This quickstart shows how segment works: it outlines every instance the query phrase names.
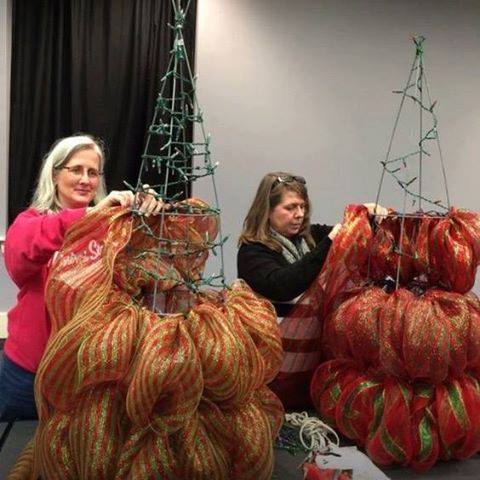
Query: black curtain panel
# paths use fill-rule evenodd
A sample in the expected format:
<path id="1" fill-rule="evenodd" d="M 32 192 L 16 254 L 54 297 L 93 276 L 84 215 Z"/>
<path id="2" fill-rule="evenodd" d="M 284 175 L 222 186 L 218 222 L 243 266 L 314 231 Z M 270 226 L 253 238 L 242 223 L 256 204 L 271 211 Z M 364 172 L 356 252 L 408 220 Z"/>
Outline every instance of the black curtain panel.
<path id="1" fill-rule="evenodd" d="M 106 180 L 109 189 L 123 189 L 124 181 L 135 184 L 139 169 L 148 126 L 152 118 L 161 79 L 166 70 L 174 32 L 166 25 L 173 22 L 173 8 L 169 0 L 13 0 L 10 142 L 9 175 L 9 221 L 29 205 L 43 157 L 55 139 L 80 132 L 89 133 L 104 140 L 107 148 Z M 196 1 L 191 0 L 184 35 L 193 68 L 195 40 Z"/>

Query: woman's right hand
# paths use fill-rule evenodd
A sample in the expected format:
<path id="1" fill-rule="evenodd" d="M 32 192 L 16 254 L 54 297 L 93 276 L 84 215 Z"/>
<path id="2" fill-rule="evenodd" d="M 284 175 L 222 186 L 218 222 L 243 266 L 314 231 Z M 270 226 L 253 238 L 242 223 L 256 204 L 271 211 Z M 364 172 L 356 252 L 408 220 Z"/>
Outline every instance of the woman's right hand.
<path id="1" fill-rule="evenodd" d="M 328 235 L 329 238 L 333 241 L 342 227 L 342 224 L 338 223 L 332 228 L 332 229 Z"/>

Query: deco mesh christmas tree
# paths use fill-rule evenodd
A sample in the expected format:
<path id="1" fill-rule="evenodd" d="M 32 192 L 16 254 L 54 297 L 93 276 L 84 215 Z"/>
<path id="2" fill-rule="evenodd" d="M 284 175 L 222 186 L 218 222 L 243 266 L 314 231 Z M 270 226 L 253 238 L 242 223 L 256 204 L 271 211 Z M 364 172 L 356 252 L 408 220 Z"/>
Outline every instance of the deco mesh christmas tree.
<path id="1" fill-rule="evenodd" d="M 203 131 L 203 120 L 195 96 L 195 86 L 181 34 L 188 8 L 183 9 L 179 0 L 172 1 L 175 11 L 174 40 L 169 69 L 163 78 L 138 180 L 132 189 L 160 196 L 168 206 L 156 217 L 116 206 L 86 215 L 72 227 L 51 269 L 46 290 L 46 302 L 51 322 L 51 340 L 37 373 L 36 396 L 40 418 L 36 436 L 20 457 L 11 478 L 65 478 L 206 479 L 269 480 L 273 469 L 273 441 L 283 421 L 283 406 L 267 386 L 276 375 L 283 355 L 273 305 L 257 296 L 241 281 L 224 289 L 223 266 L 218 274 L 204 278 L 203 269 L 209 252 L 221 251 L 223 240 L 215 240 L 219 231 L 219 205 L 208 206 L 204 201 L 189 197 L 190 183 L 203 176 L 210 178 L 215 189 L 208 138 Z M 191 124 L 201 128 L 202 142 L 190 140 Z"/>
<path id="2" fill-rule="evenodd" d="M 403 192 L 403 207 L 400 211 L 390 210 L 388 215 L 371 223 L 364 206 L 348 206 L 345 212 L 344 227 L 335 240 L 321 274 L 323 335 L 320 347 L 327 360 L 320 364 L 313 377 L 310 390 L 313 402 L 324 420 L 364 448 L 374 461 L 384 465 L 394 463 L 420 470 L 427 470 L 439 459 L 464 459 L 480 451 L 480 301 L 472 291 L 480 256 L 480 217 L 477 213 L 451 207 L 439 139 L 437 118 L 434 112 L 435 102 L 431 102 L 423 61 L 423 37 L 414 38 L 415 56 L 405 88 L 398 92 L 402 97 L 383 167 L 377 202 L 386 176 L 390 175 Z M 391 148 L 407 101 L 415 107 L 419 120 L 417 148 L 409 153 L 391 156 Z M 426 181 L 433 181 L 424 168 L 433 161 L 431 144 L 437 148 L 444 183 L 445 201 L 425 195 Z"/>

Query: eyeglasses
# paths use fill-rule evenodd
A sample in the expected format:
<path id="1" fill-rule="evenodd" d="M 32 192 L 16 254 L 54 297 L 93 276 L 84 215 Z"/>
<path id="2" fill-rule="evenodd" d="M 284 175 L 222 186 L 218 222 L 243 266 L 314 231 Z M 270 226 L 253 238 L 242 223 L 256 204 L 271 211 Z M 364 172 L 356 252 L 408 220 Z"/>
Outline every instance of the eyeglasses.
<path id="1" fill-rule="evenodd" d="M 56 170 L 66 169 L 72 175 L 77 178 L 81 178 L 83 176 L 84 172 L 84 167 L 80 165 L 70 167 L 66 166 L 62 167 L 57 167 Z M 94 179 L 98 179 L 101 175 L 102 177 L 103 173 L 98 171 L 98 170 L 91 168 L 87 170 L 87 175 L 89 179 L 93 180 Z"/>
<path id="2" fill-rule="evenodd" d="M 295 176 L 285 175 L 283 176 L 277 176 L 275 180 L 272 185 L 272 189 L 277 185 L 280 183 L 289 183 L 296 182 L 301 184 L 305 186 L 306 182 L 305 178 L 300 176 Z"/>

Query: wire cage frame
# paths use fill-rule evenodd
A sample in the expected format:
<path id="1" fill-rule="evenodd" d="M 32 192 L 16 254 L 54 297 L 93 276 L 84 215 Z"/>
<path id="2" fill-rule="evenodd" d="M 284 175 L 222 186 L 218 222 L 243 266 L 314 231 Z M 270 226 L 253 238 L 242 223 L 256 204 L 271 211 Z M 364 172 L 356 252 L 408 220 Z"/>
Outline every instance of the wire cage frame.
<path id="1" fill-rule="evenodd" d="M 191 1 L 171 0 L 174 14 L 173 22 L 168 24 L 174 34 L 167 70 L 161 79 L 152 120 L 147 130 L 147 137 L 136 184 L 127 186 L 135 193 L 147 192 L 162 200 L 165 206 L 156 218 L 150 219 L 143 216 L 136 205 L 133 210 L 136 215 L 136 233 L 149 238 L 138 249 L 131 245 L 127 246 L 136 264 L 134 269 L 140 269 L 156 283 L 149 300 L 154 310 L 162 290 L 162 282 L 168 282 L 177 288 L 196 294 L 207 288 L 216 290 L 227 288 L 225 280 L 223 246 L 226 240 L 222 231 L 218 193 L 214 175 L 218 164 L 213 162 L 210 146 L 210 135 L 205 131 L 204 114 L 196 94 L 196 78 L 191 66 L 183 34 Z M 197 199 L 190 198 L 191 184 L 201 178 L 210 179 L 214 200 L 212 205 Z M 210 253 L 218 258 L 219 269 L 206 277 L 202 267 Z M 158 261 L 142 262 L 147 257 L 155 257 Z M 169 264 L 171 268 L 157 268 L 163 262 Z M 189 266 L 194 266 L 195 272 L 189 271 Z"/>
<path id="2" fill-rule="evenodd" d="M 375 215 L 380 221 L 388 217 L 400 219 L 400 232 L 395 252 L 398 256 L 395 284 L 395 289 L 399 288 L 402 258 L 409 255 L 403 251 L 406 221 L 428 217 L 434 219 L 441 219 L 449 215 L 451 204 L 444 158 L 441 146 L 437 116 L 435 110 L 437 103 L 431 96 L 424 59 L 424 49 L 425 35 L 411 37 L 415 50 L 413 59 L 404 88 L 400 90 L 394 90 L 393 93 L 402 96 L 395 116 L 392 131 L 389 139 L 385 158 L 380 162 L 382 170 L 375 201 Z M 418 141 L 414 150 L 398 156 L 392 156 L 392 148 L 394 140 L 398 132 L 399 122 L 407 101 L 411 101 L 418 111 Z M 424 169 L 425 161 L 432 161 L 431 144 L 437 151 L 443 181 L 444 199 L 431 199 L 424 194 L 425 175 Z M 380 201 L 385 178 L 387 173 L 403 191 L 402 209 L 398 212 L 390 212 L 385 215 L 376 211 Z M 416 212 L 408 212 L 407 207 L 409 198 L 413 207 L 417 206 Z M 368 276 L 370 279 L 371 267 L 371 255 L 369 255 L 368 264 Z M 416 169 L 414 175 L 410 173 L 412 164 Z M 428 210 L 424 210 L 424 206 L 428 206 Z"/>

